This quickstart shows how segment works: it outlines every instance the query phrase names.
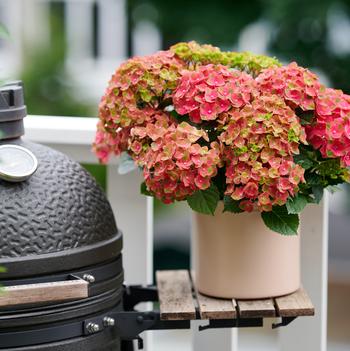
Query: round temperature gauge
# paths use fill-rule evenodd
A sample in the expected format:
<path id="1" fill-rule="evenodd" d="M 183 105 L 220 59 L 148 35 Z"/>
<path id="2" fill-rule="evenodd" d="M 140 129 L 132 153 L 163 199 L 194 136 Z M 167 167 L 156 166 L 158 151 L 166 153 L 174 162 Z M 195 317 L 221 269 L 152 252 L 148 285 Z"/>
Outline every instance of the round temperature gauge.
<path id="1" fill-rule="evenodd" d="M 34 174 L 37 168 L 38 164 L 37 159 L 33 153 L 27 149 L 21 146 L 9 144 L 0 146 L 0 179 L 2 179 L 11 182 L 18 182 L 23 181 L 27 179 Z"/>

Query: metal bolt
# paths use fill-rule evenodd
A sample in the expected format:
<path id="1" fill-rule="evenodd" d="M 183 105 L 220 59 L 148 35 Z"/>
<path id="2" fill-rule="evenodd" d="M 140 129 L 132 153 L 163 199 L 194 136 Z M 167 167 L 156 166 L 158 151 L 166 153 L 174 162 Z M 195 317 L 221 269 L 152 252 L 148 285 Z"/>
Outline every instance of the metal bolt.
<path id="1" fill-rule="evenodd" d="M 83 277 L 84 280 L 90 283 L 94 283 L 95 281 L 95 277 L 93 275 L 89 274 L 84 274 Z"/>
<path id="2" fill-rule="evenodd" d="M 92 334 L 97 332 L 100 331 L 100 328 L 98 324 L 97 323 L 93 323 L 91 322 L 87 324 L 86 328 L 88 332 Z"/>
<path id="3" fill-rule="evenodd" d="M 103 318 L 103 322 L 104 326 L 109 327 L 114 326 L 115 324 L 115 319 L 111 317 L 106 316 L 106 317 Z"/>

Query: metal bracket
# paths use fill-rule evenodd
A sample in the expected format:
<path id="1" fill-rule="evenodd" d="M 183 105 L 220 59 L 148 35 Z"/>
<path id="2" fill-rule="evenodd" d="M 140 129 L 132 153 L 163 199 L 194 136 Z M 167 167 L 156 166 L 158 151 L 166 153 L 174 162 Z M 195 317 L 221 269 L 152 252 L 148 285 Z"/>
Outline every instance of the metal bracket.
<path id="1" fill-rule="evenodd" d="M 152 285 L 132 285 L 130 286 L 124 286 L 124 291 L 123 300 L 124 310 L 129 311 L 133 310 L 136 305 L 141 302 L 155 302 L 159 301 L 157 288 Z"/>
<path id="2" fill-rule="evenodd" d="M 272 329 L 275 329 L 280 327 L 289 325 L 290 323 L 294 321 L 297 317 L 293 316 L 295 317 L 281 317 L 281 322 L 277 323 L 273 323 L 272 325 Z"/>
<path id="3" fill-rule="evenodd" d="M 228 328 L 249 327 L 259 327 L 263 326 L 263 319 L 261 318 L 243 318 L 241 319 L 227 319 L 213 320 L 209 320 L 209 324 L 203 326 L 199 326 L 199 331 L 202 331 L 207 329 L 220 328 Z"/>
<path id="4" fill-rule="evenodd" d="M 152 285 L 148 286 L 136 285 L 124 286 L 124 290 L 123 301 L 124 311 L 117 312 L 112 315 L 115 320 L 115 327 L 122 340 L 138 340 L 139 349 L 143 349 L 143 342 L 139 335 L 146 330 L 175 329 L 190 329 L 191 325 L 191 320 L 181 320 L 177 321 L 161 320 L 159 311 L 142 312 L 133 310 L 139 302 L 158 302 L 159 300 L 157 288 Z M 263 327 L 263 318 L 237 318 L 231 319 L 209 320 L 207 325 L 203 325 L 199 326 L 199 331 L 217 328 L 230 328 L 253 327 Z M 292 322 L 297 317 L 282 317 L 281 323 L 273 324 L 272 328 L 277 328 L 281 326 L 285 326 Z M 196 318 L 200 319 L 199 313 L 196 313 Z"/>
<path id="5" fill-rule="evenodd" d="M 142 339 L 139 335 L 143 332 L 147 330 L 178 329 L 190 329 L 190 320 L 172 321 L 166 321 L 160 320 L 160 313 L 156 311 L 147 312 L 129 311 L 125 312 L 118 312 L 112 315 L 115 321 L 115 327 L 117 331 L 119 336 L 124 340 L 138 340 L 139 349 L 143 349 L 143 344 Z"/>

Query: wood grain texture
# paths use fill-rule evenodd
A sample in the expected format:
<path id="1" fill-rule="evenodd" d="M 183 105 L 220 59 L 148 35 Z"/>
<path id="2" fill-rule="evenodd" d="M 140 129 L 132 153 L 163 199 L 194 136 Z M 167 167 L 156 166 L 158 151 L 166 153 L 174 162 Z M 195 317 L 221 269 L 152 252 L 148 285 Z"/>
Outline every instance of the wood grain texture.
<path id="1" fill-rule="evenodd" d="M 234 300 L 221 299 L 207 296 L 200 293 L 197 289 L 194 283 L 195 281 L 195 273 L 192 269 L 191 274 L 192 280 L 195 291 L 198 304 L 199 311 L 201 319 L 231 319 L 236 318 L 237 313 L 236 312 L 236 304 Z"/>
<path id="2" fill-rule="evenodd" d="M 239 317 L 244 318 L 249 318 L 270 317 L 275 317 L 276 313 L 273 299 L 263 299 L 261 300 L 237 300 L 238 309 Z"/>
<path id="3" fill-rule="evenodd" d="M 304 289 L 300 288 L 298 291 L 292 294 L 277 298 L 275 298 L 276 309 L 278 316 L 284 317 L 305 316 L 313 316 L 315 313 L 314 307 L 309 297 Z"/>
<path id="4" fill-rule="evenodd" d="M 88 297 L 88 282 L 81 280 L 74 280 L 72 281 L 66 281 L 49 283 L 45 283 L 22 285 L 7 287 L 3 288 L 0 294 L 0 306 L 11 306 L 45 302 L 62 301 L 76 299 L 80 299 Z"/>
<path id="5" fill-rule="evenodd" d="M 192 286 L 188 270 L 177 270 L 175 271 L 157 271 L 156 276 L 158 292 L 160 304 L 160 318 L 163 320 L 194 320 L 196 317 L 196 313 L 192 293 Z"/>
<path id="6" fill-rule="evenodd" d="M 209 297 L 196 292 L 199 309 L 201 319 L 231 319 L 236 318 L 236 310 L 232 300 L 220 299 Z"/>

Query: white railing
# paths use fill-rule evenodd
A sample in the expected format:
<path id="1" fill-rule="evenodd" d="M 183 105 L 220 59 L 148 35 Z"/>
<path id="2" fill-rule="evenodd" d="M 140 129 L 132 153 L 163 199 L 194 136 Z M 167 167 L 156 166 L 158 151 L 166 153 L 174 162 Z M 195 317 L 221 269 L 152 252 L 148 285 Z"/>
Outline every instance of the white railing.
<path id="1" fill-rule="evenodd" d="M 328 200 L 327 196 L 321 206 L 309 206 L 302 216 L 301 234 L 302 240 L 302 277 L 304 286 L 310 295 L 315 305 L 316 311 L 316 316 L 299 318 L 290 325 L 279 330 L 271 330 L 271 326 L 263 329 L 252 328 L 244 330 L 213 330 L 199 333 L 193 330 L 193 351 L 210 351 L 214 350 L 227 351 L 266 351 L 290 351 L 294 350 L 311 351 L 326 351 L 327 301 L 328 216 Z M 127 176 L 120 176 L 117 172 L 115 161 L 107 167 L 107 193 L 115 214 L 118 226 L 124 231 L 124 245 L 123 256 L 126 279 L 127 283 L 151 284 L 153 264 L 153 208 L 152 199 L 139 195 L 140 175 L 136 172 Z M 91 153 L 91 145 L 94 136 L 97 118 L 48 117 L 44 116 L 30 116 L 25 119 L 26 139 L 45 144 L 64 153 L 79 162 L 92 163 L 97 163 L 96 157 Z M 149 332 L 146 341 L 146 350 L 153 350 L 151 337 Z M 173 342 L 169 338 L 169 346 Z"/>

